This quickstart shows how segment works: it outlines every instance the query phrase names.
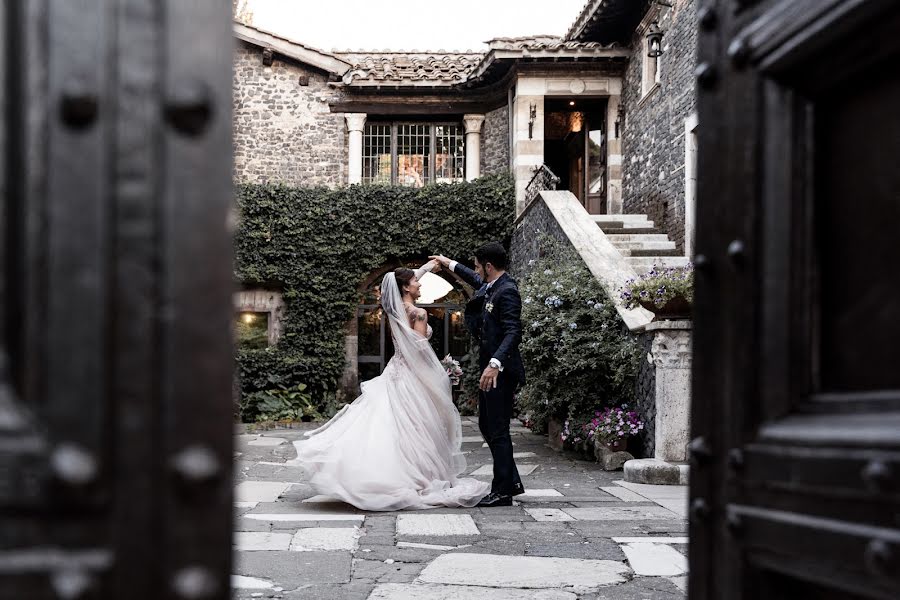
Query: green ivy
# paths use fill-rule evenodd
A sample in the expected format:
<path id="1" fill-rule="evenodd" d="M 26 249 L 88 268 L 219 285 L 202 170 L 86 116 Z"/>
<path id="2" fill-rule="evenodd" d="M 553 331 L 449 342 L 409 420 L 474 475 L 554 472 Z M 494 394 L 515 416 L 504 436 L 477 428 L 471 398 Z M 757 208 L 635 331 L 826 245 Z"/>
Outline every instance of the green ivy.
<path id="1" fill-rule="evenodd" d="M 519 409 L 527 414 L 533 429 L 543 432 L 549 419 L 582 419 L 605 407 L 632 402 L 641 354 L 639 343 L 628 331 L 602 287 L 573 250 L 553 245 L 544 257 L 531 266 L 520 287 L 523 300 L 523 340 L 520 349 L 525 367 L 527 382 L 519 394 Z"/>
<path id="2" fill-rule="evenodd" d="M 242 394 L 305 384 L 315 404 L 322 409 L 333 406 L 335 393 L 344 368 L 344 326 L 356 313 L 359 286 L 372 271 L 392 261 L 417 261 L 435 252 L 466 260 L 480 244 L 498 240 L 508 242 L 514 217 L 514 181 L 507 175 L 495 175 L 464 183 L 431 185 L 420 189 L 397 186 L 356 185 L 334 189 L 319 187 L 289 187 L 277 184 L 237 186 L 237 194 L 240 222 L 235 241 L 235 276 L 245 286 L 282 290 L 285 306 L 282 336 L 276 346 L 263 349 L 239 348 L 236 355 Z"/>

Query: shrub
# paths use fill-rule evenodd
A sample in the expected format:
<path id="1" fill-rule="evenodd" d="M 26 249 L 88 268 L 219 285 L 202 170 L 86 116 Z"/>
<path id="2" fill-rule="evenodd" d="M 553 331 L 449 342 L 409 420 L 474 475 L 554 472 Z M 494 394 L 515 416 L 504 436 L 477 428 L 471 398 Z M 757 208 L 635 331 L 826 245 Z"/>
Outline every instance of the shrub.
<path id="1" fill-rule="evenodd" d="M 528 414 L 530 426 L 536 431 L 543 431 L 551 418 L 563 421 L 568 418 L 584 422 L 600 407 L 630 403 L 633 399 L 641 351 L 637 340 L 630 334 L 601 286 L 573 250 L 553 245 L 547 255 L 531 266 L 531 270 L 521 284 L 523 303 L 523 339 L 521 351 L 526 370 L 527 383 L 521 391 L 518 399 L 520 410 Z"/>
<path id="2" fill-rule="evenodd" d="M 635 279 L 629 280 L 619 293 L 625 308 L 635 308 L 641 305 L 641 301 L 651 303 L 658 308 L 662 307 L 670 300 L 677 297 L 684 298 L 689 304 L 693 304 L 693 264 L 682 267 L 659 269 L 655 268 Z"/>
<path id="3" fill-rule="evenodd" d="M 335 393 L 345 365 L 344 325 L 355 315 L 359 301 L 357 288 L 367 275 L 388 262 L 418 259 L 437 252 L 465 259 L 478 246 L 491 240 L 508 240 L 514 216 L 514 182 L 508 175 L 496 175 L 458 184 L 437 184 L 418 189 L 406 187 L 357 185 L 335 189 L 320 187 L 290 187 L 274 184 L 237 186 L 237 200 L 241 220 L 235 238 L 235 274 L 238 281 L 247 286 L 282 290 L 285 303 L 282 335 L 277 346 L 258 349 L 239 347 L 236 353 L 242 395 L 305 384 L 316 408 L 327 413 L 335 410 Z"/>

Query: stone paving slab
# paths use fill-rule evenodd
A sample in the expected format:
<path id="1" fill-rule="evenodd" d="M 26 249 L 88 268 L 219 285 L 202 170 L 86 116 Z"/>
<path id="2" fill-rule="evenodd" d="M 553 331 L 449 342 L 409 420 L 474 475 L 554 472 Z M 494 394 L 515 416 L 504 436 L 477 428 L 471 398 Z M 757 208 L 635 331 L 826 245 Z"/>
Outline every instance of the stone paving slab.
<path id="1" fill-rule="evenodd" d="M 247 446 L 267 447 L 274 446 L 278 446 L 282 444 L 286 443 L 287 440 L 283 438 L 273 437 L 261 437 L 247 442 Z"/>
<path id="2" fill-rule="evenodd" d="M 652 577 L 640 577 L 626 583 L 612 587 L 602 589 L 594 594 L 582 595 L 578 600 L 683 600 L 685 596 L 684 590 L 680 590 L 677 586 L 666 578 Z"/>
<path id="3" fill-rule="evenodd" d="M 241 551 L 266 551 L 289 550 L 293 535 L 286 533 L 256 532 L 235 532 L 233 540 L 233 544 L 236 550 Z"/>
<path id="4" fill-rule="evenodd" d="M 340 502 L 319 502 L 302 468 L 296 464 L 293 442 L 314 424 L 238 437 L 239 456 L 235 460 L 236 491 L 254 498 L 238 497 L 234 527 L 242 543 L 280 548 L 276 550 L 236 550 L 232 599 L 321 600 L 416 599 L 545 600 L 649 600 L 684 599 L 685 575 L 633 575 L 624 547 L 656 544 L 677 554 L 680 558 L 656 548 L 634 559 L 642 571 L 658 552 L 666 553 L 662 564 L 677 563 L 684 559 L 687 520 L 666 508 L 686 497 L 686 488 L 636 490 L 618 483 L 623 474 L 604 471 L 596 464 L 548 449 L 546 437 L 516 431 L 516 456 L 534 469 L 526 479 L 527 494 L 516 497 L 512 507 L 478 508 L 444 508 L 420 511 L 366 512 Z M 619 581 L 605 586 L 571 587 L 565 564 L 604 564 L 617 565 Z M 492 457 L 474 425 L 466 423 L 468 470 L 492 472 Z M 469 580 L 465 570 L 447 569 L 452 575 L 465 581 L 438 583 L 422 579 L 449 561 L 472 560 L 481 574 Z M 269 446 L 249 445 L 250 441 L 267 437 L 284 439 L 286 443 Z M 532 514 L 566 515 L 570 520 L 536 520 Z M 529 578 L 549 574 L 558 579 L 542 580 L 537 588 Z M 478 581 L 478 577 L 498 577 L 500 585 Z M 597 574 L 597 569 L 581 567 L 575 571 Z M 408 529 L 418 519 L 421 527 Z"/>
<path id="5" fill-rule="evenodd" d="M 493 477 L 493 464 L 485 464 L 469 474 L 472 476 L 484 476 Z M 517 464 L 517 468 L 520 476 L 527 476 L 534 472 L 538 465 L 528 464 Z"/>
<path id="6" fill-rule="evenodd" d="M 480 533 L 474 521 L 470 515 L 449 514 L 408 514 L 399 516 L 397 520 L 397 534 L 408 536 L 443 536 L 466 535 L 479 535 Z"/>
<path id="7" fill-rule="evenodd" d="M 562 558 L 518 557 L 478 554 L 450 553 L 439 557 L 425 568 L 419 577 L 420 582 L 507 588 L 530 589 L 563 589 L 577 593 L 586 593 L 602 587 L 626 582 L 631 570 L 621 562 Z"/>
<path id="8" fill-rule="evenodd" d="M 235 502 L 273 502 L 277 500 L 281 494 L 289 489 L 292 484 L 278 481 L 243 481 L 236 486 L 235 491 Z"/>
<path id="9" fill-rule="evenodd" d="M 669 545 L 649 542 L 623 544 L 622 549 L 636 575 L 653 576 L 679 576 L 687 572 L 687 558 Z"/>
<path id="10" fill-rule="evenodd" d="M 376 586 L 368 600 L 578 600 L 576 595 L 570 592 L 551 590 L 527 590 L 501 589 L 486 587 L 421 584 L 386 584 Z"/>
<path id="11" fill-rule="evenodd" d="M 351 553 L 271 551 L 266 552 L 254 551 L 240 551 L 235 553 L 235 574 L 266 579 L 287 590 L 292 590 L 307 584 L 316 583 L 349 583 L 351 570 Z"/>
<path id="12" fill-rule="evenodd" d="M 351 551 L 357 548 L 361 533 L 357 527 L 351 528 L 301 528 L 294 535 L 290 544 L 290 550 L 303 552 L 316 551 L 339 551 L 344 550 Z"/>
<path id="13" fill-rule="evenodd" d="M 596 520 L 653 519 L 665 519 L 678 517 L 673 512 L 661 507 L 651 506 L 647 506 L 635 507 L 629 506 L 627 507 L 574 508 L 566 508 L 565 512 L 576 519 L 581 521 Z"/>

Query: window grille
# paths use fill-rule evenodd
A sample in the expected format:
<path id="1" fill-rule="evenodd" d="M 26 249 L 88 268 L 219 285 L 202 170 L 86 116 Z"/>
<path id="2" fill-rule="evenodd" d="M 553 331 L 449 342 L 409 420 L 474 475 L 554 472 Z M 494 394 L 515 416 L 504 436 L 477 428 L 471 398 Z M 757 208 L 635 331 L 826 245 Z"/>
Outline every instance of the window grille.
<path id="1" fill-rule="evenodd" d="M 462 180 L 465 176 L 464 152 L 465 148 L 465 139 L 463 128 L 458 125 L 435 125 L 435 141 L 436 145 L 435 158 L 435 182 L 449 182 Z"/>
<path id="2" fill-rule="evenodd" d="M 363 183 L 391 183 L 419 187 L 435 182 L 447 183 L 465 180 L 465 137 L 463 125 L 459 123 L 391 123 L 374 121 L 366 124 L 363 142 Z"/>
<path id="3" fill-rule="evenodd" d="M 391 183 L 392 177 L 391 124 L 370 123 L 366 125 L 363 148 L 363 170 L 362 181 L 366 183 L 383 184 Z"/>

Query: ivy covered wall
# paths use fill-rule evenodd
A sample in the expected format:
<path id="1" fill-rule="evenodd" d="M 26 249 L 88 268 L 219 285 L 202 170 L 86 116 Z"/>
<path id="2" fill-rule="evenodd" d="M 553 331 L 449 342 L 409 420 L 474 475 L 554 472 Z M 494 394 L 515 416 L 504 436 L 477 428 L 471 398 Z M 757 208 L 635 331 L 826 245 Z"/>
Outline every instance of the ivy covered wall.
<path id="1" fill-rule="evenodd" d="M 242 393 L 306 383 L 315 402 L 322 406 L 333 397 L 344 368 L 344 326 L 356 313 L 359 286 L 369 273 L 391 260 L 415 261 L 437 252 L 467 261 L 476 247 L 489 241 L 509 241 L 514 215 L 514 182 L 508 175 L 487 176 L 468 183 L 438 184 L 418 189 L 396 186 L 353 186 L 337 188 L 245 184 L 237 187 L 237 199 L 240 221 L 235 240 L 235 276 L 244 287 L 281 290 L 285 304 L 283 332 L 276 346 L 260 349 L 238 348 L 236 355 Z"/>

